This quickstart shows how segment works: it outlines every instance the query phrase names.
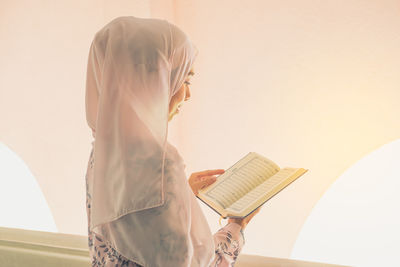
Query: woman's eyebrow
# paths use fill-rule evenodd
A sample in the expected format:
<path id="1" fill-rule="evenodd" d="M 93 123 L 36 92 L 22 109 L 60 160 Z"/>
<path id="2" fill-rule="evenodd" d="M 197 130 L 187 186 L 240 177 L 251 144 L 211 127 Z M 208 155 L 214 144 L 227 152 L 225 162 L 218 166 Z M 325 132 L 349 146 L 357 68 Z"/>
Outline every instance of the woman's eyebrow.
<path id="1" fill-rule="evenodd" d="M 195 74 L 192 70 L 187 74 L 190 75 L 194 75 Z"/>

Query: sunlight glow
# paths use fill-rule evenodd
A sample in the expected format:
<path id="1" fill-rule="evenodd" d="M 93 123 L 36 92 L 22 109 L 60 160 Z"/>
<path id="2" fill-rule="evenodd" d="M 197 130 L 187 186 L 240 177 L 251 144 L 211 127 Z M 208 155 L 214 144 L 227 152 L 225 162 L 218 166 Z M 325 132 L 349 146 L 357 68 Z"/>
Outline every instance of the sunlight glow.
<path id="1" fill-rule="evenodd" d="M 400 266 L 400 259 L 399 255 L 400 249 L 400 170 L 399 166 L 400 158 L 400 139 L 381 147 L 360 160 L 339 177 L 325 193 L 314 208 L 305 223 L 292 250 L 291 258 L 295 259 L 334 263 L 355 266 Z"/>

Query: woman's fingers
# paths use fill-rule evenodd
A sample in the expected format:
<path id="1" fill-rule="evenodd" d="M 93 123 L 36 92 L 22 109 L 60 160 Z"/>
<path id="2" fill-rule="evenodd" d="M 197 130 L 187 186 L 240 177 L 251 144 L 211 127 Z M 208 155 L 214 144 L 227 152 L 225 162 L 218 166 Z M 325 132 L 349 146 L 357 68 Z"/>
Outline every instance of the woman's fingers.
<path id="1" fill-rule="evenodd" d="M 202 176 L 200 180 L 196 182 L 196 186 L 200 189 L 203 189 L 208 186 L 215 182 L 218 179 L 214 176 L 204 176 L 203 178 Z"/>
<path id="2" fill-rule="evenodd" d="M 198 181 L 203 181 L 211 179 L 216 180 L 217 176 L 215 175 L 211 175 L 213 176 L 202 176 L 198 178 Z"/>
<path id="3" fill-rule="evenodd" d="M 253 216 L 254 218 L 254 215 L 258 213 L 260 211 L 261 207 L 261 206 L 255 210 L 248 215 L 247 221 L 250 221 Z"/>
<path id="4" fill-rule="evenodd" d="M 193 176 L 197 178 L 199 178 L 203 176 L 208 176 L 221 174 L 225 172 L 225 170 L 223 169 L 216 169 L 212 170 L 208 170 L 197 172 L 192 173 L 192 177 Z"/>
<path id="5" fill-rule="evenodd" d="M 196 196 L 197 194 L 198 196 L 198 191 L 205 188 L 215 182 L 218 179 L 214 176 L 206 176 L 202 177 L 196 181 L 189 182 L 190 185 L 192 189 Z"/>
<path id="6" fill-rule="evenodd" d="M 219 175 L 225 172 L 225 170 L 223 169 L 216 169 L 212 170 L 208 170 L 192 173 L 188 180 L 189 184 L 192 189 L 196 196 L 197 195 L 199 190 L 205 188 L 216 181 L 217 179 L 218 178 L 214 175 Z"/>

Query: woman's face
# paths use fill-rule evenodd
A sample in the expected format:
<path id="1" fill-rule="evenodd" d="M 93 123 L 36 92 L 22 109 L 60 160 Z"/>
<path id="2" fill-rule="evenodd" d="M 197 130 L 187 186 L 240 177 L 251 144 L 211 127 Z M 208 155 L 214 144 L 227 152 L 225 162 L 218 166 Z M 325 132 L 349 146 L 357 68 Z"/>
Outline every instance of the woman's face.
<path id="1" fill-rule="evenodd" d="M 188 75 L 181 87 L 171 99 L 169 106 L 169 116 L 168 121 L 170 121 L 174 115 L 175 115 L 180 112 L 179 111 L 180 106 L 182 106 L 183 102 L 188 100 L 190 97 L 190 87 L 189 89 L 190 81 L 190 77 L 194 75 L 193 69 L 192 68 Z"/>

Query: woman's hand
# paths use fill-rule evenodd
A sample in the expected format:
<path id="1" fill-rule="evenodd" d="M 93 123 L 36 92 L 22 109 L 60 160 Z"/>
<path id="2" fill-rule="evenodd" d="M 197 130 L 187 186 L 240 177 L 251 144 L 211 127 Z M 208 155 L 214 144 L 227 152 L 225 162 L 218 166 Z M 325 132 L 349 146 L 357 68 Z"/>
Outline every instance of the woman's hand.
<path id="1" fill-rule="evenodd" d="M 242 226 L 243 231 L 249 222 L 253 217 L 253 216 L 259 212 L 262 206 L 261 206 L 252 212 L 246 217 L 241 219 L 235 218 L 230 218 L 228 219 L 228 223 L 229 223 L 233 222 L 238 224 Z"/>
<path id="2" fill-rule="evenodd" d="M 204 188 L 210 185 L 216 181 L 216 175 L 224 174 L 225 170 L 223 169 L 216 169 L 214 170 L 209 170 L 192 173 L 188 180 L 191 188 L 195 195 L 197 196 L 199 190 Z"/>

